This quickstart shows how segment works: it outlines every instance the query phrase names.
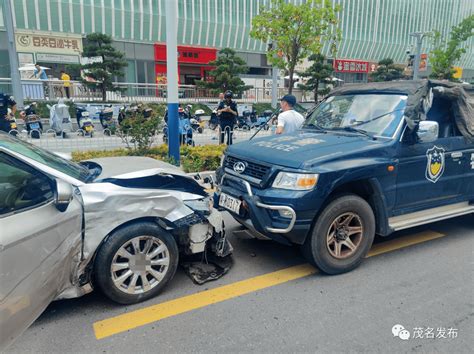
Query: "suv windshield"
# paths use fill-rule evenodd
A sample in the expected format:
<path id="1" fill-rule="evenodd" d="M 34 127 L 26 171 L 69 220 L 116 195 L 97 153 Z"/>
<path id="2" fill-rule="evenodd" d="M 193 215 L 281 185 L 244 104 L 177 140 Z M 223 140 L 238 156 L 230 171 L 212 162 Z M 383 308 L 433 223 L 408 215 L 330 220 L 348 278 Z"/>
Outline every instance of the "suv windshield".
<path id="1" fill-rule="evenodd" d="M 406 106 L 407 96 L 391 94 L 362 94 L 358 95 L 352 95 L 332 96 L 328 98 L 319 105 L 306 120 L 303 128 L 311 129 L 318 128 L 329 130 L 337 130 L 354 131 L 359 130 L 376 136 L 387 137 L 392 137 L 401 121 Z"/>
<path id="2" fill-rule="evenodd" d="M 39 162 L 85 183 L 89 181 L 90 173 L 86 167 L 80 165 L 62 158 L 38 147 L 25 142 L 17 138 L 11 137 L 7 134 L 0 133 L 0 147 L 4 147 L 12 151 Z"/>

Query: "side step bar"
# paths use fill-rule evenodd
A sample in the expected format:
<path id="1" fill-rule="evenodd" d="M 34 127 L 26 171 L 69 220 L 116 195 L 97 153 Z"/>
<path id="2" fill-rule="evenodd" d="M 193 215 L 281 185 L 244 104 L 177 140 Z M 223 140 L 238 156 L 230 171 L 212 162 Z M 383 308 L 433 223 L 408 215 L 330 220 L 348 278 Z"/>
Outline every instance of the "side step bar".
<path id="1" fill-rule="evenodd" d="M 389 227 L 395 231 L 397 231 L 434 222 L 439 221 L 472 213 L 474 213 L 474 205 L 468 202 L 464 202 L 446 206 L 429 209 L 409 214 L 407 214 L 389 218 Z"/>

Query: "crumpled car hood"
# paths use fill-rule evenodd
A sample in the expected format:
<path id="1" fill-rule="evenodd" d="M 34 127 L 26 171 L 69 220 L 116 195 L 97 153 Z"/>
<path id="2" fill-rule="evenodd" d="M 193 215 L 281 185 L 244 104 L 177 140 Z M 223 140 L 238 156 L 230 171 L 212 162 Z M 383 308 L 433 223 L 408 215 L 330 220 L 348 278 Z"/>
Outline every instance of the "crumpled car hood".
<path id="1" fill-rule="evenodd" d="M 110 178 L 129 179 L 151 176 L 152 175 L 161 174 L 186 175 L 183 171 L 176 167 L 168 163 L 147 157 L 129 156 L 122 157 L 116 157 L 100 158 L 88 160 L 86 162 L 90 161 L 99 165 L 103 169 L 98 177 L 97 175 L 96 181 Z"/>

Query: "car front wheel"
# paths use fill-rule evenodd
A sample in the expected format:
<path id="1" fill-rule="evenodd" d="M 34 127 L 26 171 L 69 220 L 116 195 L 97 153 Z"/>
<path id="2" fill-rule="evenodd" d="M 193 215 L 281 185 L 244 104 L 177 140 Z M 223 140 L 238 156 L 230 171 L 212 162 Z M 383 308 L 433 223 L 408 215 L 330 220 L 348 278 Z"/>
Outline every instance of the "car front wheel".
<path id="1" fill-rule="evenodd" d="M 179 254 L 176 242 L 172 235 L 153 223 L 142 222 L 127 226 L 114 232 L 100 248 L 96 258 L 94 271 L 95 281 L 104 294 L 112 300 L 122 304 L 130 304 L 140 302 L 155 296 L 162 290 L 175 274 L 177 268 Z"/>
<path id="2" fill-rule="evenodd" d="M 375 234 L 375 218 L 371 207 L 366 201 L 358 196 L 350 194 L 342 196 L 329 203 L 319 216 L 314 226 L 312 233 L 308 238 L 303 246 L 303 252 L 307 259 L 325 273 L 330 274 L 338 274 L 350 271 L 358 266 L 367 254 L 372 244 Z"/>

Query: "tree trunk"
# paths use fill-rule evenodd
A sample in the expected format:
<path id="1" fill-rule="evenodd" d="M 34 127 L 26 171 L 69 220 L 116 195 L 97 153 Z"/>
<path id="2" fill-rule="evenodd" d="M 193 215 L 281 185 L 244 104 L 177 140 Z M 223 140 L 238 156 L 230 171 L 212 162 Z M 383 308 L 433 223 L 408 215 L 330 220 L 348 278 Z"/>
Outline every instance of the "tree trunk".
<path id="1" fill-rule="evenodd" d="M 289 70 L 289 87 L 288 94 L 292 94 L 293 87 L 294 81 L 293 74 L 294 76 L 294 67 L 290 67 Z"/>
<path id="2" fill-rule="evenodd" d="M 103 84 L 101 85 L 102 97 L 102 101 L 105 102 L 106 102 L 106 88 L 105 84 Z"/>
<path id="3" fill-rule="evenodd" d="M 317 104 L 318 100 L 319 83 L 319 80 L 316 80 L 316 83 L 314 92 L 314 96 L 315 104 Z"/>

